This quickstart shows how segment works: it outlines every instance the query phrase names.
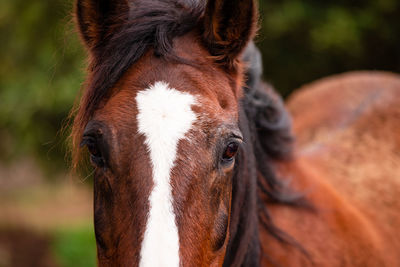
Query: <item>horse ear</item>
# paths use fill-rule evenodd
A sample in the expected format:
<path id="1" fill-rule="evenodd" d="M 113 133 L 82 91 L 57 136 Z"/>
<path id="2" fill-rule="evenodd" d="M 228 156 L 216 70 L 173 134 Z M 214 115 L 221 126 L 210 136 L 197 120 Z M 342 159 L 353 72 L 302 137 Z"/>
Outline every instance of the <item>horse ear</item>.
<path id="1" fill-rule="evenodd" d="M 254 36 L 257 26 L 257 22 L 258 16 L 256 0 L 209 0 L 207 4 L 204 19 L 204 24 L 203 39 L 208 49 L 212 55 L 217 57 L 217 61 L 230 65 L 236 60 L 248 43 Z"/>
<path id="2" fill-rule="evenodd" d="M 75 15 L 81 36 L 89 49 L 93 49 L 104 42 L 110 35 L 123 25 L 123 22 L 126 21 L 129 15 L 129 5 L 126 0 L 76 0 Z"/>

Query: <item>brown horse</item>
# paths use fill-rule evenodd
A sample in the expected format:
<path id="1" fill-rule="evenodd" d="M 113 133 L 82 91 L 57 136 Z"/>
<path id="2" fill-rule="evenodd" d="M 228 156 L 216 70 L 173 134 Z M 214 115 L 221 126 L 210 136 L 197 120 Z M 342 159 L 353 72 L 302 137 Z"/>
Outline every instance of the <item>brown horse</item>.
<path id="1" fill-rule="evenodd" d="M 399 188 L 399 120 L 400 78 L 383 74 L 360 74 L 335 78 L 309 86 L 291 99 L 289 106 L 295 118 L 294 128 L 299 140 L 298 149 L 294 151 L 290 117 L 273 89 L 260 81 L 261 65 L 259 53 L 251 42 L 256 29 L 257 13 L 255 0 L 211 0 L 207 2 L 194 0 L 77 0 L 76 17 L 81 36 L 89 52 L 88 78 L 75 117 L 72 134 L 75 165 L 80 162 L 81 147 L 87 147 L 94 170 L 94 220 L 99 266 L 308 266 L 400 266 L 400 235 L 396 229 L 400 222 L 400 216 L 396 213 L 400 204 L 395 198 Z"/>

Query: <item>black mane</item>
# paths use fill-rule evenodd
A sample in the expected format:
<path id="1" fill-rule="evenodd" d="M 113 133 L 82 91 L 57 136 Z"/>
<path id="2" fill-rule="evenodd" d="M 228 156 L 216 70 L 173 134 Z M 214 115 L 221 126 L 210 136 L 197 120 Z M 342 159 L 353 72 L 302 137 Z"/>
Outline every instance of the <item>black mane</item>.
<path id="1" fill-rule="evenodd" d="M 268 259 L 268 255 L 262 255 L 260 246 L 258 228 L 260 223 L 275 238 L 282 242 L 294 245 L 307 255 L 303 248 L 292 238 L 274 224 L 262 198 L 265 196 L 272 203 L 278 203 L 296 206 L 307 206 L 302 195 L 291 192 L 286 183 L 276 175 L 272 162 L 278 160 L 286 160 L 291 159 L 294 139 L 292 134 L 290 117 L 285 108 L 282 100 L 272 87 L 261 81 L 262 65 L 260 53 L 253 43 L 250 43 L 243 56 L 243 61 L 248 64 L 247 75 L 247 80 L 239 113 L 239 123 L 246 144 L 238 155 L 233 184 L 232 206 L 230 236 L 226 257 L 223 266 L 258 266 L 261 256 Z"/>

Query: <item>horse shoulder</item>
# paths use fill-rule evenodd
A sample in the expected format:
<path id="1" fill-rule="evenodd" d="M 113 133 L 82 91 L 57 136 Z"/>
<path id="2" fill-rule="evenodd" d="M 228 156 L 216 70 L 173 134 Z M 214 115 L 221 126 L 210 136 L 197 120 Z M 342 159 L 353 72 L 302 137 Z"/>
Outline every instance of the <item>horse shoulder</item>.
<path id="1" fill-rule="evenodd" d="M 299 156 L 309 161 L 311 165 L 318 167 L 326 180 L 339 192 L 356 206 L 361 209 L 374 221 L 391 234 L 393 230 L 393 225 L 400 223 L 400 215 L 396 212 L 400 207 L 398 197 L 400 191 L 400 76 L 393 74 L 378 72 L 356 72 L 333 77 L 321 81 L 304 88 L 303 95 L 301 91 L 289 101 L 289 108 L 293 115 L 295 133 L 299 140 L 298 149 Z M 299 110 L 299 105 L 302 101 L 309 102 L 309 106 L 304 102 L 304 110 Z M 314 110 L 312 115 L 306 116 L 307 110 Z"/>
<path id="2" fill-rule="evenodd" d="M 296 155 L 292 161 L 279 164 L 284 176 L 290 178 L 295 187 L 301 190 L 316 208 L 316 213 L 278 205 L 270 207 L 275 222 L 302 244 L 318 266 L 396 266 L 400 265 L 398 253 L 400 249 L 400 235 L 396 228 L 400 221 L 398 196 L 400 192 L 400 100 L 400 77 L 393 74 L 377 72 L 357 72 L 330 77 L 304 87 L 288 100 L 288 107 L 294 119 L 294 130 L 298 141 Z M 293 257 L 286 257 L 289 267 L 307 259 L 294 248 Z M 282 259 L 287 249 L 280 248 L 282 244 L 270 240 L 265 234 L 263 243 L 271 247 L 278 246 L 273 252 L 282 251 Z"/>

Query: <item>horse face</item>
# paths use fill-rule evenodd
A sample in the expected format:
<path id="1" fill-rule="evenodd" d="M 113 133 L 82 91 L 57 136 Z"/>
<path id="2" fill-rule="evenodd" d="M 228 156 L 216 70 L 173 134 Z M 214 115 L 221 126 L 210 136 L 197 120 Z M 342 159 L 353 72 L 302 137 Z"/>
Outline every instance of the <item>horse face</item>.
<path id="1" fill-rule="evenodd" d="M 242 143 L 242 136 L 238 126 L 238 103 L 242 80 L 242 70 L 238 57 L 253 34 L 255 13 L 253 1 L 209 1 L 203 15 L 199 16 L 192 30 L 174 37 L 167 55 L 157 50 L 160 44 L 155 41 L 140 58 L 131 65 L 98 102 L 91 115 L 85 117 L 94 94 L 87 93 L 82 103 L 74 126 L 82 146 L 87 146 L 94 169 L 94 211 L 99 265 L 115 264 L 141 266 L 199 266 L 222 265 L 229 238 L 229 224 L 232 188 L 232 180 L 236 155 Z M 130 32 L 123 24 L 136 19 L 134 8 L 154 8 L 166 1 L 154 1 L 153 5 L 141 6 L 139 1 L 128 4 L 92 0 L 77 2 L 77 16 L 81 33 L 94 61 L 88 84 L 95 84 L 96 67 L 102 64 L 102 57 L 114 49 L 102 51 L 101 44 L 106 43 L 113 34 L 106 29 L 113 29 L 121 36 Z M 184 4 L 179 11 L 175 11 L 177 4 L 170 0 L 169 6 L 164 7 L 164 12 L 183 12 L 188 9 Z M 148 27 L 138 19 L 138 24 L 131 27 Z M 161 38 L 159 32 L 155 32 L 156 38 Z M 144 17 L 149 21 L 153 17 Z"/>
<path id="2" fill-rule="evenodd" d="M 155 68 L 165 71 L 164 75 L 156 71 L 157 78 L 152 74 L 145 76 L 136 74 L 134 70 L 126 76 L 120 90 L 101 109 L 97 110 L 93 118 L 88 124 L 84 133 L 84 140 L 94 140 L 95 149 L 91 156 L 96 171 L 95 178 L 96 196 L 95 211 L 96 233 L 99 240 L 117 240 L 128 243 L 119 245 L 123 248 L 127 248 L 129 242 L 134 241 L 131 252 L 140 256 L 135 256 L 143 266 L 157 266 L 168 260 L 173 266 L 181 262 L 186 266 L 209 264 L 215 260 L 220 261 L 226 247 L 231 191 L 231 182 L 236 153 L 242 141 L 241 134 L 237 124 L 237 101 L 234 91 L 223 72 L 215 69 L 207 75 L 189 66 L 168 66 L 161 60 L 149 57 L 142 60 L 154 69 L 148 69 L 145 73 L 151 73 Z M 137 83 L 138 78 L 148 86 L 129 86 Z M 210 85 L 221 90 L 218 94 L 210 89 Z M 106 159 L 100 151 L 108 152 Z"/>

